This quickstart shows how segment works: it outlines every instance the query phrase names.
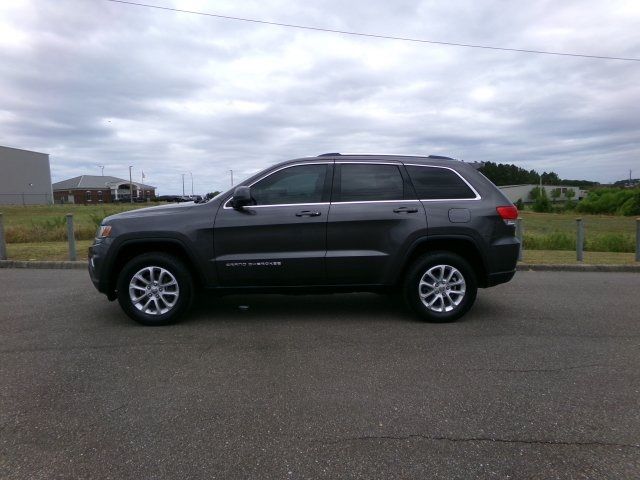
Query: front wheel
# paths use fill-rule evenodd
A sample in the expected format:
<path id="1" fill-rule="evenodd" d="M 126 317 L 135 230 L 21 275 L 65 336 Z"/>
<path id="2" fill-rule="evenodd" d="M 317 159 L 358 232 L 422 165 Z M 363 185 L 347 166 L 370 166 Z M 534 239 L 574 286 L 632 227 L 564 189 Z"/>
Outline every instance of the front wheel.
<path id="1" fill-rule="evenodd" d="M 117 286 L 117 294 L 119 303 L 127 315 L 141 324 L 150 326 L 165 325 L 176 322 L 191 304 L 193 293 L 193 286 L 190 272 L 180 260 L 173 256 L 158 252 L 143 254 L 132 259 L 126 264 L 119 274 Z"/>
<path id="2" fill-rule="evenodd" d="M 404 295 L 407 303 L 423 320 L 440 323 L 455 321 L 464 315 L 472 306 L 475 300 L 477 292 L 477 284 L 475 272 L 466 260 L 458 255 L 447 252 L 433 252 L 418 259 L 411 268 L 405 280 L 404 287 Z"/>

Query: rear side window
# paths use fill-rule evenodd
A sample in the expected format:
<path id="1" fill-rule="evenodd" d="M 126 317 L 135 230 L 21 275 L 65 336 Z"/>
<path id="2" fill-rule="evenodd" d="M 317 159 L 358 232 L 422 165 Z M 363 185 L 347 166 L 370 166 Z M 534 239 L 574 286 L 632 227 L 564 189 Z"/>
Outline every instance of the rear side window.
<path id="1" fill-rule="evenodd" d="M 453 171 L 445 168 L 414 166 L 407 165 L 406 167 L 419 199 L 475 199 L 476 195 L 460 176 Z"/>
<path id="2" fill-rule="evenodd" d="M 327 164 L 312 164 L 295 166 L 280 170 L 259 181 L 251 187 L 251 193 L 256 205 L 273 205 L 284 204 L 321 203 L 327 169 Z"/>
<path id="3" fill-rule="evenodd" d="M 352 164 L 341 164 L 340 167 L 341 172 L 339 194 L 337 201 L 370 201 L 393 200 L 402 200 L 404 197 L 404 182 L 398 166 L 394 165 Z"/>

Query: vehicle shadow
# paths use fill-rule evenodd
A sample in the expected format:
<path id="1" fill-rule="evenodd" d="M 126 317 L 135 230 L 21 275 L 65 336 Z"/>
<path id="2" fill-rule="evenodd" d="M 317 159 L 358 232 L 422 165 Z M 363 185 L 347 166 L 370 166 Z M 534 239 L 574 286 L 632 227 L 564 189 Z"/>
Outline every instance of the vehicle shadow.
<path id="1" fill-rule="evenodd" d="M 191 323 L 216 321 L 233 322 L 279 322 L 283 321 L 304 322 L 364 322 L 368 323 L 383 322 L 422 323 L 420 319 L 407 307 L 399 296 L 370 293 L 341 293 L 308 295 L 252 294 L 221 296 L 206 295 L 206 293 L 197 297 L 185 321 Z M 493 318 L 500 313 L 490 302 L 478 299 L 471 311 L 455 323 L 473 323 L 485 321 Z"/>
<path id="2" fill-rule="evenodd" d="M 307 295 L 251 294 L 220 296 L 206 295 L 206 293 L 198 296 L 195 301 L 186 321 L 191 322 L 216 320 L 233 321 L 270 321 L 293 320 L 301 322 L 307 321 L 334 320 L 398 321 L 407 322 L 415 321 L 415 317 L 403 306 L 402 302 L 392 296 L 370 293 L 344 293 Z"/>

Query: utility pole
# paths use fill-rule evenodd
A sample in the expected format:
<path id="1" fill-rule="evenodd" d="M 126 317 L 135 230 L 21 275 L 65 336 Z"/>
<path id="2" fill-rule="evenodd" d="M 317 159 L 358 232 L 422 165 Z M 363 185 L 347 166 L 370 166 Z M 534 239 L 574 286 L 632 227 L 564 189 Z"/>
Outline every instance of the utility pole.
<path id="1" fill-rule="evenodd" d="M 185 194 L 185 188 L 184 179 L 185 175 L 184 173 L 180 174 L 182 175 L 182 195 L 184 198 Z"/>
<path id="2" fill-rule="evenodd" d="M 191 177 L 191 197 L 195 196 L 194 195 L 194 188 L 193 175 L 191 171 L 189 171 L 189 173 Z"/>
<path id="3" fill-rule="evenodd" d="M 101 176 L 104 176 L 104 165 L 98 165 L 98 166 L 101 170 Z"/>
<path id="4" fill-rule="evenodd" d="M 130 203 L 133 203 L 133 197 L 132 180 L 132 170 L 133 166 L 129 166 L 130 185 Z"/>
<path id="5" fill-rule="evenodd" d="M 232 168 L 231 170 L 228 171 L 230 171 L 231 185 L 232 186 L 234 185 L 233 172 Z"/>

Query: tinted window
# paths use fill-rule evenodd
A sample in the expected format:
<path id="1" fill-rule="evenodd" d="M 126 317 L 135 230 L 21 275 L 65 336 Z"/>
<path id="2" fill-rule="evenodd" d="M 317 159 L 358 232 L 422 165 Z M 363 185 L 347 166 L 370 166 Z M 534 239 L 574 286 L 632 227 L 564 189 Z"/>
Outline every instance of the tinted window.
<path id="1" fill-rule="evenodd" d="M 419 199 L 464 199 L 475 198 L 475 195 L 466 183 L 454 172 L 448 169 L 432 167 L 406 166 L 406 167 Z"/>
<path id="2" fill-rule="evenodd" d="M 402 200 L 404 197 L 404 183 L 399 168 L 394 165 L 348 164 L 343 164 L 340 166 L 341 170 L 340 190 L 339 201 L 365 201 L 388 200 Z"/>
<path id="3" fill-rule="evenodd" d="M 324 163 L 313 165 L 303 165 L 286 168 L 278 171 L 259 181 L 251 187 L 251 194 L 257 205 L 271 205 L 305 203 L 321 203 L 327 167 Z"/>

